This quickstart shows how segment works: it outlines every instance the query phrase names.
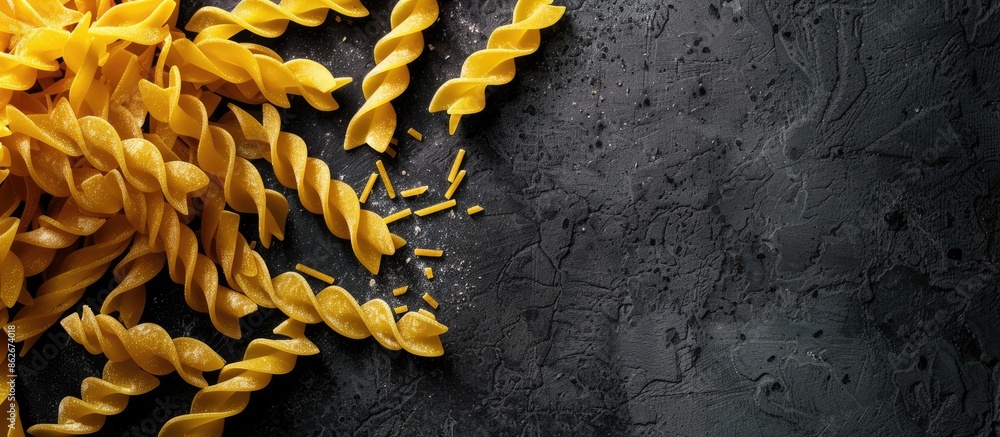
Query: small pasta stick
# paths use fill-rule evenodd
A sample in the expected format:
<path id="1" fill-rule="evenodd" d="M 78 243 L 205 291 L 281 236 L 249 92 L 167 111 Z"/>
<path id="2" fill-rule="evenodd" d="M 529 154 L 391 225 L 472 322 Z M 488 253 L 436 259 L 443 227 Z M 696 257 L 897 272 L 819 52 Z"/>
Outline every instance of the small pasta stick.
<path id="1" fill-rule="evenodd" d="M 399 296 L 406 293 L 408 289 L 408 286 L 403 286 L 392 290 L 393 297 L 394 296 Z"/>
<path id="2" fill-rule="evenodd" d="M 450 186 L 445 195 L 445 199 L 451 199 L 460 184 L 463 180 L 466 174 L 466 170 L 461 170 L 457 175 L 455 179 Z"/>
<path id="3" fill-rule="evenodd" d="M 455 206 L 458 203 L 453 199 L 425 208 L 416 211 L 415 214 L 419 216 L 425 216 L 437 212 L 448 209 Z"/>
<path id="4" fill-rule="evenodd" d="M 385 217 L 384 220 L 386 224 L 388 224 L 407 217 L 411 215 L 412 212 L 410 208 L 405 209 L 397 212 Z"/>
<path id="5" fill-rule="evenodd" d="M 395 307 L 394 310 L 395 314 L 400 314 L 404 313 L 408 311 L 408 307 L 406 305 L 402 305 L 402 306 Z"/>
<path id="6" fill-rule="evenodd" d="M 405 198 L 413 197 L 424 193 L 428 190 L 428 186 L 424 186 L 416 187 L 402 191 L 400 194 Z"/>
<path id="7" fill-rule="evenodd" d="M 391 147 L 387 147 L 385 153 L 389 155 L 391 158 L 395 158 L 397 156 L 397 152 Z"/>
<path id="8" fill-rule="evenodd" d="M 471 216 L 477 213 L 484 211 L 484 208 L 478 205 L 476 205 L 469 208 L 468 207 L 467 214 Z"/>
<path id="9" fill-rule="evenodd" d="M 422 141 L 423 137 L 423 135 L 418 131 L 413 128 L 410 128 L 407 132 L 409 135 L 418 141 Z"/>
<path id="10" fill-rule="evenodd" d="M 439 305 L 437 301 L 428 293 L 424 293 L 422 297 L 424 301 L 434 309 L 437 309 Z"/>
<path id="11" fill-rule="evenodd" d="M 444 255 L 444 251 L 443 250 L 416 248 L 414 252 L 415 256 L 426 257 L 440 257 Z"/>
<path id="12" fill-rule="evenodd" d="M 333 284 L 335 280 L 332 276 L 326 274 L 304 265 L 299 262 L 295 267 L 297 271 L 301 272 L 321 281 L 325 282 L 329 284 Z"/>
<path id="13" fill-rule="evenodd" d="M 372 173 L 369 178 L 359 198 L 359 202 L 362 204 L 366 202 L 371 192 L 378 177 L 378 173 Z"/>
<path id="14" fill-rule="evenodd" d="M 385 186 L 390 199 L 393 199 L 397 196 L 385 168 L 381 160 L 376 161 L 376 166 L 381 177 L 382 181 Z"/>
<path id="15" fill-rule="evenodd" d="M 432 268 L 428 267 L 426 268 L 425 269 L 425 274 L 428 280 L 430 280 L 434 278 L 434 274 Z"/>
<path id="16" fill-rule="evenodd" d="M 391 144 L 394 145 L 398 145 L 399 143 L 397 138 L 392 138 L 390 141 Z"/>
<path id="17" fill-rule="evenodd" d="M 414 252 L 415 256 L 428 257 L 440 257 L 444 255 L 444 250 L 427 249 L 421 248 L 417 248 Z"/>
<path id="18" fill-rule="evenodd" d="M 461 166 L 461 164 L 465 154 L 465 149 L 460 149 L 455 159 L 452 167 L 448 177 L 448 182 L 454 182 L 455 178 L 456 177 Z"/>

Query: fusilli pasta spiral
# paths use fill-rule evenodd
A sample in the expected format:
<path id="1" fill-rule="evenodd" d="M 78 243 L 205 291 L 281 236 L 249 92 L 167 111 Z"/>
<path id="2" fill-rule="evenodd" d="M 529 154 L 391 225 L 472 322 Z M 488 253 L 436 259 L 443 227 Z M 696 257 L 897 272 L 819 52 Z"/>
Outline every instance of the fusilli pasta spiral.
<path id="1" fill-rule="evenodd" d="M 245 29 L 255 34 L 270 38 L 278 37 L 285 32 L 290 21 L 309 27 L 320 26 L 326 19 L 328 10 L 332 10 L 340 14 L 351 17 L 362 17 L 368 15 L 368 10 L 357 0 L 281 0 L 277 4 L 269 0 L 242 0 L 231 12 L 215 7 L 204 7 L 196 11 L 185 27 L 187 31 L 197 32 L 196 42 L 211 38 L 228 39 Z"/>
<path id="2" fill-rule="evenodd" d="M 540 29 L 554 25 L 564 13 L 565 7 L 551 5 L 552 0 L 519 0 L 515 6 L 512 24 L 499 27 L 491 34 L 486 49 L 476 52 L 469 56 L 463 65 L 461 77 L 449 80 L 440 87 L 432 99 L 429 108 L 430 112 L 447 111 L 451 116 L 449 127 L 450 134 L 454 134 L 462 115 L 477 113 L 484 109 L 486 101 L 485 91 L 487 86 L 506 84 L 512 80 L 515 74 L 515 58 L 528 55 L 536 51 L 540 44 Z"/>
<path id="3" fill-rule="evenodd" d="M 377 43 L 374 51 L 376 65 L 363 81 L 363 91 L 366 101 L 349 123 L 345 137 L 344 149 L 350 150 L 366 143 L 380 153 L 385 152 L 393 136 L 396 126 L 396 114 L 391 101 L 403 93 L 409 84 L 410 76 L 407 65 L 417 59 L 423 51 L 424 43 L 422 32 L 437 20 L 439 11 L 437 0 L 399 0 L 393 10 L 391 17 L 392 30 Z"/>
<path id="4" fill-rule="evenodd" d="M 242 136 L 247 140 L 256 142 L 263 157 L 272 163 L 278 181 L 286 187 L 298 190 L 301 203 L 306 210 L 316 214 L 323 214 L 328 229 L 337 237 L 350 240 L 355 256 L 371 273 L 378 274 L 382 255 L 393 255 L 397 246 L 382 218 L 376 213 L 361 209 L 357 193 L 347 183 L 331 178 L 330 168 L 322 160 L 308 157 L 307 145 L 299 136 L 280 131 L 280 120 L 276 110 L 271 105 L 264 105 L 263 124 L 241 109 L 231 105 L 230 109 L 242 130 Z"/>
<path id="5" fill-rule="evenodd" d="M 169 420 L 160 431 L 159 436 L 166 437 L 221 436 L 225 419 L 239 413 L 245 409 L 249 401 L 250 393 L 260 390 L 269 383 L 273 375 L 286 374 L 292 370 L 299 356 L 316 355 L 320 350 L 304 336 L 304 324 L 294 320 L 287 320 L 272 331 L 277 334 L 288 338 L 279 340 L 265 339 L 255 339 L 249 345 L 242 361 L 228 364 L 221 370 L 218 383 L 200 390 L 195 396 L 189 413 Z"/>
<path id="6" fill-rule="evenodd" d="M 70 314 L 60 322 L 72 339 L 83 346 L 92 354 L 104 354 L 112 362 L 134 361 L 143 371 L 153 375 L 162 376 L 176 371 L 185 381 L 194 386 L 202 388 L 209 386 L 202 373 L 220 369 L 226 362 L 206 344 L 198 340 L 186 337 L 172 338 L 161 326 L 150 323 L 141 324 L 127 329 L 113 317 L 103 314 L 95 315 L 88 306 L 84 306 L 82 314 Z"/>
<path id="7" fill-rule="evenodd" d="M 37 437 L 58 437 L 72 435 L 92 434 L 100 430 L 103 426 L 107 417 L 121 413 L 127 405 L 130 397 L 150 392 L 159 385 L 158 379 L 142 370 L 137 364 L 130 360 L 118 362 L 110 361 L 105 365 L 102 378 L 89 377 L 84 380 L 81 387 L 81 398 L 67 396 L 60 403 L 57 424 L 37 424 L 29 427 L 28 432 Z"/>
<path id="8" fill-rule="evenodd" d="M 403 349 L 420 356 L 437 356 L 443 353 L 439 336 L 448 329 L 435 320 L 430 313 L 408 313 L 397 323 L 387 303 L 375 299 L 360 306 L 347 291 L 339 287 L 329 287 L 316 295 L 303 277 L 299 273 L 289 272 L 271 279 L 268 267 L 262 257 L 247 244 L 246 240 L 239 232 L 239 215 L 225 210 L 218 190 L 210 188 L 205 198 L 205 208 L 202 218 L 202 241 L 209 256 L 219 262 L 230 286 L 246 295 L 263 307 L 276 307 L 293 319 L 310 324 L 324 322 L 340 334 L 353 339 L 362 339 L 372 336 L 383 346 L 391 350 Z"/>

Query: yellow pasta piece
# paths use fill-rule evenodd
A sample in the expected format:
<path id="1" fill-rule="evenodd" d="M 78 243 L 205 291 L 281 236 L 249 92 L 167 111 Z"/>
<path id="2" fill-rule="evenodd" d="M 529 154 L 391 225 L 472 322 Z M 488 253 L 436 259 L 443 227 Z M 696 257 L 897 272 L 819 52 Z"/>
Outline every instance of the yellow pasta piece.
<path id="1" fill-rule="evenodd" d="M 424 185 L 424 186 L 417 187 L 405 190 L 400 193 L 402 197 L 407 198 L 416 196 L 424 193 L 428 190 L 428 186 Z"/>
<path id="2" fill-rule="evenodd" d="M 474 206 L 469 208 L 468 207 L 467 214 L 471 216 L 477 213 L 484 211 L 484 207 L 477 205 Z"/>
<path id="3" fill-rule="evenodd" d="M 428 267 L 426 268 L 425 269 L 425 275 L 428 280 L 432 279 L 434 278 L 434 274 L 432 268 Z"/>
<path id="4" fill-rule="evenodd" d="M 428 293 L 424 293 L 422 297 L 424 301 L 434 309 L 437 309 L 439 305 L 437 301 Z"/>
<path id="5" fill-rule="evenodd" d="M 399 296 L 406 293 L 408 289 L 408 286 L 404 286 L 394 289 L 392 292 L 393 296 Z"/>
<path id="6" fill-rule="evenodd" d="M 459 186 L 463 180 L 466 174 L 466 170 L 461 170 L 456 177 L 446 192 L 445 197 L 447 199 L 451 199 Z"/>
<path id="7" fill-rule="evenodd" d="M 393 138 L 390 140 L 390 144 L 393 145 L 398 145 L 399 143 L 397 138 Z"/>
<path id="8" fill-rule="evenodd" d="M 385 217 L 384 220 L 386 224 L 388 224 L 407 217 L 412 213 L 410 207 L 405 209 L 397 212 Z"/>
<path id="9" fill-rule="evenodd" d="M 378 173 L 372 173 L 369 178 L 359 198 L 359 202 L 363 204 L 366 202 L 371 193 L 375 183 L 378 177 Z"/>
<path id="10" fill-rule="evenodd" d="M 455 206 L 458 203 L 453 199 L 425 208 L 416 211 L 415 214 L 419 216 L 425 216 L 437 212 L 448 209 Z"/>
<path id="11" fill-rule="evenodd" d="M 389 155 L 391 158 L 395 158 L 397 156 L 397 152 L 391 146 L 387 146 L 385 153 Z"/>
<path id="12" fill-rule="evenodd" d="M 36 436 L 54 436 L 92 434 L 102 429 L 107 416 L 116 415 L 124 411 L 129 397 L 149 393 L 159 385 L 159 380 L 138 367 L 135 362 L 130 360 L 121 362 L 108 361 L 104 368 L 102 378 L 88 377 L 82 383 L 80 398 L 67 396 L 59 403 L 59 424 L 37 424 L 27 428 L 30 434 Z"/>
<path id="13" fill-rule="evenodd" d="M 376 163 L 377 168 L 387 192 L 390 199 L 394 199 L 396 196 L 395 191 L 390 180 L 385 168 L 381 160 L 377 160 Z"/>
<path id="14" fill-rule="evenodd" d="M 324 282 L 328 284 L 334 284 L 335 278 L 327 274 L 321 272 L 305 265 L 298 263 L 295 267 L 296 270 Z"/>
<path id="15" fill-rule="evenodd" d="M 390 101 L 401 95 L 409 85 L 410 77 L 407 65 L 417 59 L 422 52 L 424 43 L 422 32 L 437 20 L 439 11 L 437 0 L 399 0 L 394 7 L 390 19 L 392 30 L 376 43 L 374 53 L 376 66 L 364 79 L 362 89 L 366 101 L 349 123 L 345 136 L 344 149 L 349 150 L 366 143 L 378 152 L 385 152 L 396 129 L 396 113 Z"/>
<path id="16" fill-rule="evenodd" d="M 409 128 L 407 132 L 409 135 L 418 141 L 422 141 L 423 137 L 423 135 L 418 131 L 413 128 Z"/>
<path id="17" fill-rule="evenodd" d="M 247 30 L 257 35 L 272 38 L 278 37 L 286 31 L 290 20 L 304 26 L 317 27 L 326 20 L 328 9 L 349 17 L 362 17 L 368 15 L 367 9 L 357 0 L 282 0 L 276 4 L 268 0 L 242 0 L 231 12 L 215 7 L 203 7 L 197 10 L 185 27 L 186 30 L 197 33 L 196 41 L 212 38 L 228 39 L 243 30 Z"/>
<path id="18" fill-rule="evenodd" d="M 299 199 L 306 210 L 324 216 L 327 227 L 337 237 L 350 240 L 355 255 L 361 264 L 374 274 L 378 273 L 382 256 L 395 254 L 393 239 L 381 216 L 371 211 L 360 209 L 357 195 L 347 183 L 331 178 L 331 171 L 324 161 L 309 157 L 305 142 L 298 136 L 280 131 L 280 119 L 274 106 L 264 104 L 263 109 L 263 123 L 259 122 L 246 112 L 231 104 L 230 109 L 239 126 L 240 133 L 248 140 L 254 141 L 259 145 L 262 157 L 272 163 L 278 181 L 283 185 L 299 191 Z M 313 193 L 330 193 L 325 199 Z"/>
<path id="19" fill-rule="evenodd" d="M 460 169 L 464 156 L 466 152 L 465 149 L 460 149 L 456 156 L 450 171 L 448 178 L 448 183 L 454 182 L 455 179 Z"/>
<path id="20" fill-rule="evenodd" d="M 408 307 L 406 305 L 402 305 L 394 308 L 394 312 L 397 314 L 400 314 L 405 313 L 408 311 Z"/>
<path id="21" fill-rule="evenodd" d="M 499 27 L 491 34 L 486 48 L 469 56 L 463 65 L 461 76 L 448 81 L 441 86 L 433 97 L 429 107 L 430 112 L 446 111 L 450 115 L 449 132 L 453 135 L 462 116 L 480 112 L 485 108 L 486 100 L 485 91 L 487 86 L 508 84 L 515 75 L 515 58 L 528 55 L 536 51 L 540 44 L 540 29 L 554 25 L 562 16 L 566 7 L 552 5 L 552 0 L 520 0 L 515 4 L 512 24 Z"/>
<path id="22" fill-rule="evenodd" d="M 299 356 L 307 356 L 319 354 L 319 350 L 304 334 L 305 324 L 289 318 L 273 330 L 274 334 L 286 337 L 280 340 L 266 339 L 255 339 L 248 346 L 242 361 L 226 365 L 220 372 L 217 384 L 203 388 L 196 393 L 192 402 L 190 413 L 174 417 L 164 424 L 159 436 L 182 436 L 195 434 L 197 430 L 206 428 L 217 431 L 205 435 L 221 435 L 224 420 L 244 410 L 250 401 L 248 394 L 264 388 L 274 375 L 286 374 L 292 370 Z M 219 396 L 220 392 L 226 396 Z"/>
<path id="23" fill-rule="evenodd" d="M 440 257 L 444 255 L 444 250 L 426 249 L 422 248 L 418 248 L 413 251 L 416 256 L 427 257 Z"/>
<path id="24" fill-rule="evenodd" d="M 106 416 L 119 414 L 127 404 L 128 397 L 146 393 L 160 384 L 156 376 L 162 376 L 176 371 L 186 382 L 201 388 L 209 386 L 202 372 L 218 370 L 224 365 L 224 360 L 205 343 L 191 338 L 173 338 L 159 325 L 147 323 L 127 329 L 114 318 L 107 315 L 95 315 L 86 304 L 81 314 L 72 314 L 64 318 L 61 323 L 72 339 L 83 346 L 92 354 L 105 354 L 109 360 L 102 378 L 87 378 L 82 385 L 81 398 L 67 397 L 60 403 L 59 421 L 55 424 L 38 424 L 28 428 L 30 433 L 37 436 L 97 433 L 103 426 Z"/>

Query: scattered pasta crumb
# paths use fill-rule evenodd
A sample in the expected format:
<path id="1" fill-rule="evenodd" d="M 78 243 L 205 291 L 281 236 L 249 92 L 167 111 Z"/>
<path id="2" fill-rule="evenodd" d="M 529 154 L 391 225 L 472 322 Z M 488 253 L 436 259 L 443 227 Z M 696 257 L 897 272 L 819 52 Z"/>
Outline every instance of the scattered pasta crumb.
<path id="1" fill-rule="evenodd" d="M 401 314 L 406 312 L 408 311 L 408 307 L 406 305 L 402 305 L 394 308 L 394 312 L 397 314 Z"/>
<path id="2" fill-rule="evenodd" d="M 413 128 L 410 128 L 407 132 L 409 135 L 418 141 L 422 141 L 423 137 L 423 135 L 418 131 Z"/>
<path id="3" fill-rule="evenodd" d="M 398 145 L 399 143 L 399 142 L 397 138 L 393 138 L 390 140 L 390 144 L 394 145 Z"/>
<path id="4" fill-rule="evenodd" d="M 434 278 L 434 274 L 432 268 L 428 267 L 426 268 L 425 269 L 425 274 L 428 280 L 432 279 Z"/>
<path id="5" fill-rule="evenodd" d="M 456 156 L 449 174 L 448 178 L 448 182 L 454 182 L 455 179 L 460 169 L 465 153 L 466 153 L 464 149 L 460 149 Z"/>
<path id="6" fill-rule="evenodd" d="M 426 208 L 420 209 L 414 213 L 419 216 L 425 216 L 437 212 L 448 209 L 455 206 L 457 204 L 456 200 L 452 199 Z"/>
<path id="7" fill-rule="evenodd" d="M 397 152 L 391 147 L 387 147 L 385 152 L 392 158 L 394 158 L 397 156 Z"/>
<path id="8" fill-rule="evenodd" d="M 392 290 L 393 297 L 394 296 L 399 296 L 406 293 L 408 289 L 408 286 L 403 286 Z"/>
<path id="9" fill-rule="evenodd" d="M 335 280 L 332 276 L 326 274 L 300 263 L 297 263 L 295 267 L 296 270 L 312 277 L 321 281 L 325 282 L 329 284 L 333 284 Z"/>
<path id="10" fill-rule="evenodd" d="M 461 170 L 456 177 L 446 192 L 445 197 L 447 199 L 451 199 L 459 186 L 463 180 L 466 174 L 466 170 Z"/>
<path id="11" fill-rule="evenodd" d="M 422 297 L 424 301 L 434 309 L 437 309 L 439 305 L 437 301 L 428 293 L 424 293 Z"/>
<path id="12" fill-rule="evenodd" d="M 388 195 L 390 199 L 394 199 L 397 196 L 385 168 L 381 160 L 376 160 L 376 166 L 381 177 L 382 181 L 386 188 Z"/>
<path id="13" fill-rule="evenodd" d="M 471 216 L 477 213 L 484 211 L 484 207 L 477 205 L 468 208 L 467 213 Z"/>
<path id="14" fill-rule="evenodd" d="M 428 257 L 440 257 L 444 255 L 444 251 L 442 250 L 431 249 L 417 248 L 414 252 L 415 256 Z"/>
<path id="15" fill-rule="evenodd" d="M 359 202 L 362 204 L 366 202 L 371 192 L 378 177 L 378 173 L 372 173 L 369 178 L 359 198 Z"/>
<path id="16" fill-rule="evenodd" d="M 428 190 L 428 186 L 424 185 L 424 186 L 417 187 L 405 190 L 400 193 L 404 198 L 413 197 L 424 193 Z"/>
<path id="17" fill-rule="evenodd" d="M 410 208 L 405 209 L 397 212 L 385 217 L 384 220 L 386 224 L 388 224 L 407 217 L 411 215 L 412 212 Z"/>

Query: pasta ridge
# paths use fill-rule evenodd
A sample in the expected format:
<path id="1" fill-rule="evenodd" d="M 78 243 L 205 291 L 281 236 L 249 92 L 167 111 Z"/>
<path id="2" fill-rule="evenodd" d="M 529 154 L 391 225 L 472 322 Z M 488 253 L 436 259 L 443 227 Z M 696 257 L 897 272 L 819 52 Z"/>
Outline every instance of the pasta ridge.
<path id="1" fill-rule="evenodd" d="M 196 11 L 184 28 L 189 31 L 197 32 L 196 42 L 211 38 L 228 39 L 245 29 L 257 35 L 273 38 L 283 35 L 290 21 L 308 27 L 316 27 L 325 22 L 329 9 L 349 17 L 362 17 L 368 15 L 368 11 L 358 0 L 282 0 L 277 3 L 267 0 L 242 0 L 231 12 L 217 7 L 203 7 Z"/>
<path id="2" fill-rule="evenodd" d="M 490 36 L 486 48 L 470 55 L 464 63 L 460 77 L 449 80 L 440 87 L 433 97 L 429 107 L 430 112 L 446 111 L 450 114 L 449 133 L 454 134 L 462 116 L 479 112 L 485 108 L 486 100 L 485 91 L 487 86 L 508 84 L 515 75 L 515 58 L 533 54 L 540 46 L 540 29 L 552 26 L 559 20 L 565 11 L 565 6 L 552 6 L 552 0 L 519 0 L 515 6 L 512 24 L 502 26 L 495 29 Z"/>
<path id="3" fill-rule="evenodd" d="M 133 361 L 144 371 L 152 375 L 163 376 L 175 371 L 187 382 L 196 387 L 202 388 L 208 385 L 202 372 L 218 370 L 225 364 L 223 359 L 206 344 L 196 339 L 185 337 L 172 338 L 161 326 L 151 323 L 145 323 L 127 328 L 112 316 L 101 314 L 96 315 L 88 306 L 84 306 L 82 314 L 71 314 L 61 320 L 61 324 L 72 339 L 83 346 L 92 354 L 105 354 L 109 360 L 116 362 Z"/>
<path id="4" fill-rule="evenodd" d="M 378 274 L 382 255 L 394 255 L 396 247 L 393 237 L 381 216 L 373 212 L 362 209 L 357 193 L 346 183 L 332 178 L 328 165 L 320 159 L 308 157 L 307 146 L 300 136 L 280 131 L 280 119 L 274 107 L 264 104 L 263 124 L 235 105 L 230 105 L 231 114 L 238 121 L 243 138 L 257 144 L 261 155 L 273 165 L 274 172 L 279 182 L 286 187 L 298 190 L 299 199 L 305 209 L 315 214 L 322 214 L 329 230 L 338 238 L 350 240 L 355 256 L 364 267 L 374 274 Z"/>
<path id="5" fill-rule="evenodd" d="M 70 435 L 93 434 L 102 428 L 108 416 L 119 414 L 124 410 L 130 397 L 150 392 L 159 385 L 159 379 L 143 371 L 137 364 L 130 360 L 117 362 L 111 361 L 106 363 L 101 378 L 89 377 L 84 380 L 81 386 L 81 398 L 67 396 L 59 403 L 57 424 L 37 424 L 29 427 L 28 432 L 37 437 L 56 437 Z"/>
<path id="6" fill-rule="evenodd" d="M 160 437 L 221 436 L 225 419 L 236 415 L 243 411 L 248 405 L 250 394 L 263 388 L 269 383 L 273 375 L 281 375 L 289 373 L 295 365 L 298 357 L 319 354 L 319 349 L 304 334 L 305 325 L 299 321 L 288 319 L 272 331 L 287 338 L 278 340 L 270 339 L 255 339 L 248 346 L 242 361 L 227 364 L 220 372 L 218 383 L 202 389 L 195 396 L 189 413 L 170 419 L 159 432 Z"/>
<path id="7" fill-rule="evenodd" d="M 366 143 L 380 153 L 385 152 L 393 136 L 396 126 L 396 113 L 390 101 L 401 95 L 409 85 L 410 77 L 407 65 L 417 59 L 423 51 L 424 43 L 422 32 L 437 20 L 439 12 L 437 0 L 400 0 L 394 7 L 391 18 L 392 30 L 377 42 L 374 51 L 376 65 L 363 80 L 363 91 L 366 101 L 350 121 L 345 137 L 344 148 L 350 150 Z"/>

